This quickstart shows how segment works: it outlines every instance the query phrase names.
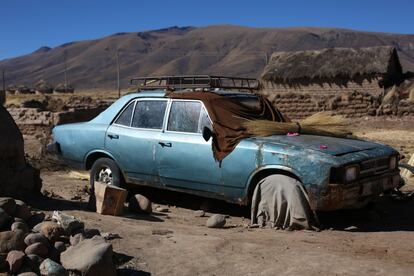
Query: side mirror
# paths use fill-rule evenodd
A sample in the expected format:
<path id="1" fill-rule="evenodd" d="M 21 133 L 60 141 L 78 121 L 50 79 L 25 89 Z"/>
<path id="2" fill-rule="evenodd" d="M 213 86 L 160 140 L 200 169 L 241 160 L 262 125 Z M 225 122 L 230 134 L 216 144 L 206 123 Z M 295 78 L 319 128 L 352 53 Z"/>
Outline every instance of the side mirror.
<path id="1" fill-rule="evenodd" d="M 205 141 L 210 141 L 208 140 L 212 137 L 212 133 L 213 134 L 211 129 L 209 127 L 205 126 L 204 127 L 202 133 L 202 135 Z"/>

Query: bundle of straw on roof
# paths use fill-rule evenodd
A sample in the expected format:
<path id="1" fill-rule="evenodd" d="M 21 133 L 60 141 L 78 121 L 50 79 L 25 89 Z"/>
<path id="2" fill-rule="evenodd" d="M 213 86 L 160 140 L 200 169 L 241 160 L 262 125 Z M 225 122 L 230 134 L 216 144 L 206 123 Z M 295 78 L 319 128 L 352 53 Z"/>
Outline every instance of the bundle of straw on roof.
<path id="1" fill-rule="evenodd" d="M 341 116 L 333 116 L 327 112 L 321 112 L 313 115 L 298 122 L 277 122 L 265 120 L 259 120 L 247 121 L 243 124 L 247 132 L 253 136 L 260 136 L 283 135 L 290 133 L 310 134 L 314 135 L 338 137 L 344 138 L 349 137 L 352 133 L 347 128 L 345 119 Z"/>

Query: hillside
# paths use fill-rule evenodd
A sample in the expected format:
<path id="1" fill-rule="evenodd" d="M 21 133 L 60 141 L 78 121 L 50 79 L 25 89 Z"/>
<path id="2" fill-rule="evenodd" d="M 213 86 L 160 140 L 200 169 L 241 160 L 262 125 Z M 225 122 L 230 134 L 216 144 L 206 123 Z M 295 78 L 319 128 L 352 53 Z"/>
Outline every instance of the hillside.
<path id="1" fill-rule="evenodd" d="M 394 45 L 398 50 L 405 71 L 414 71 L 414 35 L 407 35 L 365 32 L 339 29 L 317 28 L 288 28 L 282 29 L 254 28 L 226 25 L 199 28 L 187 27 L 175 27 L 159 30 L 131 33 L 119 33 L 100 39 L 67 43 L 54 48 L 42 47 L 30 54 L 0 61 L 0 70 L 5 69 L 7 73 L 7 83 L 32 85 L 41 79 L 55 84 L 64 80 L 64 61 L 66 56 L 69 82 L 73 83 L 77 89 L 106 88 L 113 89 L 116 85 L 116 63 L 115 52 L 118 47 L 121 70 L 121 82 L 123 87 L 127 87 L 129 78 L 133 76 L 145 76 L 155 74 L 200 74 L 205 73 L 244 76 L 260 76 L 268 57 L 275 51 L 289 51 L 335 47 L 363 47 L 383 45 Z"/>

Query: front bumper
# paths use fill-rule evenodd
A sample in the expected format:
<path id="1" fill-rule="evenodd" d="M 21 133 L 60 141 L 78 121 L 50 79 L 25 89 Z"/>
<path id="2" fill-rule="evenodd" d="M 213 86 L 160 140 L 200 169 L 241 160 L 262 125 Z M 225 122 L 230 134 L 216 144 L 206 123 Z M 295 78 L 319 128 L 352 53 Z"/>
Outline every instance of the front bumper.
<path id="1" fill-rule="evenodd" d="M 382 175 L 360 180 L 350 184 L 329 184 L 323 189 L 309 189 L 309 195 L 310 203 L 313 210 L 320 211 L 328 211 L 342 209 L 360 208 L 376 199 L 381 194 L 386 191 L 388 191 L 398 187 L 400 182 L 400 178 L 399 171 L 394 171 Z"/>

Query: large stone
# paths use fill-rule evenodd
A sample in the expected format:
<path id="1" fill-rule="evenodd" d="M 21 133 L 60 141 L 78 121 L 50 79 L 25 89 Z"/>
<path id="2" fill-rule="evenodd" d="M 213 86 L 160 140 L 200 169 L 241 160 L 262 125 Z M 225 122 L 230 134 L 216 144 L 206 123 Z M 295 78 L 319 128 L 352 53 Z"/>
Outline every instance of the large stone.
<path id="1" fill-rule="evenodd" d="M 128 207 L 130 212 L 143 213 L 148 214 L 152 213 L 152 204 L 150 200 L 146 197 L 142 195 L 138 194 L 136 194 L 130 198 Z"/>
<path id="2" fill-rule="evenodd" d="M 224 215 L 219 214 L 215 214 L 208 218 L 208 219 L 206 222 L 206 226 L 210 228 L 223 228 L 226 223 L 226 219 Z"/>
<path id="3" fill-rule="evenodd" d="M 0 106 L 0 169 L 0 196 L 23 196 L 32 195 L 35 193 L 40 193 L 41 185 L 41 180 L 39 176 L 39 171 L 34 169 L 29 165 L 26 162 L 24 150 L 24 141 L 19 129 L 11 116 L 5 108 L 1 104 Z"/>
<path id="4" fill-rule="evenodd" d="M 91 239 L 87 239 L 80 242 L 76 245 L 69 248 L 61 254 L 61 264 L 67 269 L 85 276 L 102 276 L 100 275 L 112 276 L 116 276 L 116 270 L 112 260 L 113 251 L 111 244 L 105 242 L 105 241 L 101 236 L 96 236 Z"/>
<path id="5" fill-rule="evenodd" d="M 7 256 L 7 261 L 9 265 L 9 268 L 10 272 L 14 274 L 15 273 L 19 271 L 22 266 L 25 256 L 24 252 L 15 250 L 13 250 L 9 252 Z"/>
<path id="6" fill-rule="evenodd" d="M 24 250 L 26 246 L 24 242 L 25 234 L 24 232 L 20 230 L 15 230 L 17 231 L 10 231 L 0 232 L 0 253 L 7 253 L 12 250 L 16 250 L 20 251 Z"/>
<path id="7" fill-rule="evenodd" d="M 44 244 L 39 242 L 37 243 L 32 244 L 25 249 L 25 253 L 28 255 L 33 254 L 33 255 L 37 255 L 43 257 L 47 256 L 48 252 L 49 251 L 47 246 Z"/>
<path id="8" fill-rule="evenodd" d="M 0 229 L 6 227 L 6 223 L 7 225 L 11 219 L 11 217 L 9 215 L 4 209 L 0 208 Z"/>
<path id="9" fill-rule="evenodd" d="M 11 226 L 11 230 L 13 231 L 20 230 L 24 232 L 24 233 L 28 233 L 29 231 L 29 229 L 27 225 L 23 222 L 14 222 Z"/>
<path id="10" fill-rule="evenodd" d="M 40 270 L 40 274 L 43 276 L 67 276 L 69 275 L 66 269 L 61 265 L 56 262 L 55 262 L 50 259 L 45 259 L 41 264 L 39 268 Z M 101 274 L 104 275 L 106 274 Z"/>
<path id="11" fill-rule="evenodd" d="M 14 216 L 22 219 L 26 221 L 27 220 L 31 217 L 31 212 L 28 206 L 24 202 L 19 200 L 15 200 L 16 204 L 15 216 L 14 214 Z"/>
<path id="12" fill-rule="evenodd" d="M 43 234 L 39 233 L 31 233 L 25 237 L 24 241 L 27 246 L 29 246 L 35 243 L 40 243 L 38 242 L 45 244 L 43 245 L 49 246 L 49 241 Z"/>
<path id="13" fill-rule="evenodd" d="M 60 236 L 64 235 L 65 233 L 64 229 L 58 224 L 54 222 L 52 222 L 46 221 L 48 222 L 43 222 L 40 228 L 40 233 L 41 233 L 47 238 L 52 241 L 54 241 L 58 240 Z"/>
<path id="14" fill-rule="evenodd" d="M 1 198 L 0 199 L 0 208 L 1 208 L 9 214 L 9 216 L 14 216 L 16 207 L 16 204 L 14 199 L 9 197 L 3 197 Z"/>
<path id="15" fill-rule="evenodd" d="M 25 261 L 27 264 L 31 269 L 31 271 L 39 272 L 39 267 L 41 263 L 42 263 L 44 259 L 41 257 L 37 255 L 29 254 L 31 255 L 26 255 L 26 259 Z"/>

